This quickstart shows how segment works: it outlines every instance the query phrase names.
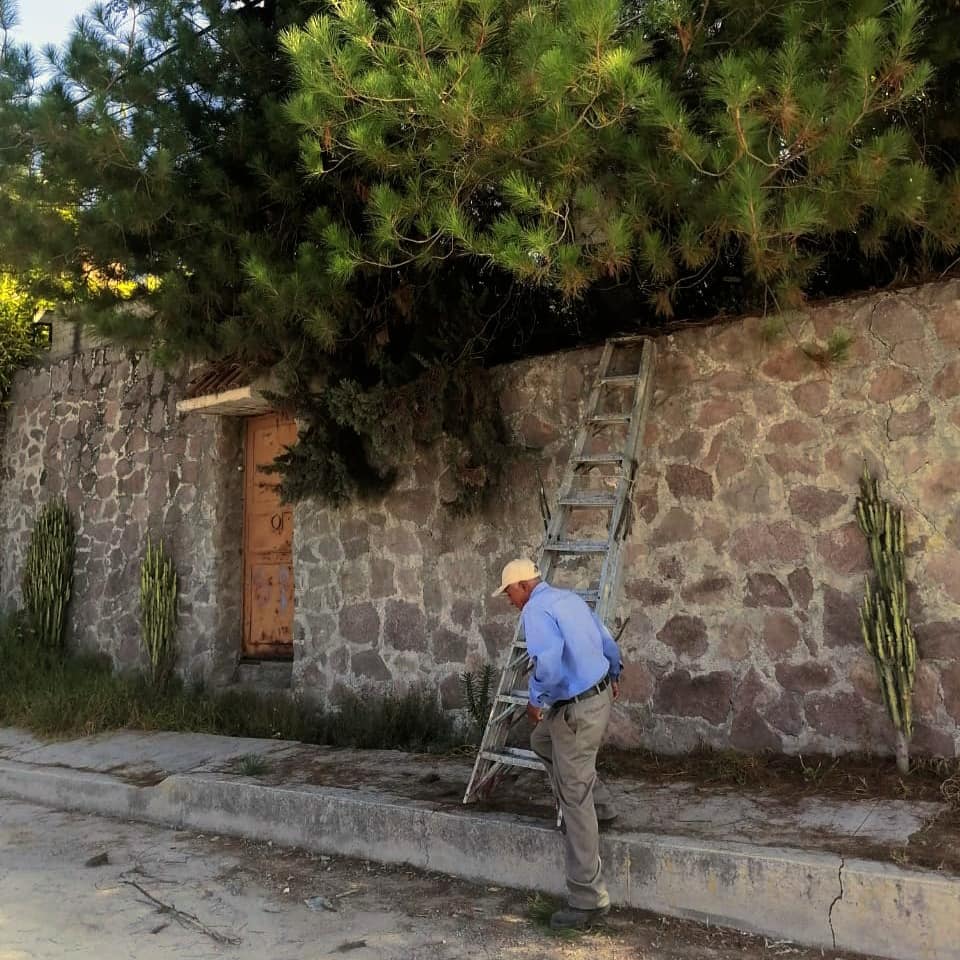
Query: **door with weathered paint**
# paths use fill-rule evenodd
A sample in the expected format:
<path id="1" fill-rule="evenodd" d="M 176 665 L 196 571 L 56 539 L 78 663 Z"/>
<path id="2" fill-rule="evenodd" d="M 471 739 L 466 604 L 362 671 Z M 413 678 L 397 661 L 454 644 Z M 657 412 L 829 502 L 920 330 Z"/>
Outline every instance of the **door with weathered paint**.
<path id="1" fill-rule="evenodd" d="M 297 429 L 294 421 L 276 413 L 247 418 L 245 456 L 243 646 L 243 656 L 261 659 L 290 658 L 293 654 L 294 585 L 292 559 L 293 514 L 291 506 L 281 503 L 278 490 L 280 480 L 276 474 L 262 472 L 262 468 L 273 463 L 275 458 L 296 441 Z"/>

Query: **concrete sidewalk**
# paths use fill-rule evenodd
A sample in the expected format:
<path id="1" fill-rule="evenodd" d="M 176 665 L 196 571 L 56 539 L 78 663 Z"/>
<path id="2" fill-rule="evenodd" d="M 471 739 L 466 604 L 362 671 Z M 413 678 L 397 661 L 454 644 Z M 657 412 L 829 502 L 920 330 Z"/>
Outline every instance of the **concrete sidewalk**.
<path id="1" fill-rule="evenodd" d="M 562 894 L 562 841 L 553 825 L 546 783 L 540 774 L 525 774 L 498 792 L 499 810 L 481 810 L 459 804 L 471 761 L 383 751 L 346 751 L 273 740 L 256 740 L 192 734 L 123 732 L 70 741 L 43 742 L 19 731 L 0 729 L 0 794 L 61 808 L 266 840 L 320 852 L 414 866 L 479 881 Z M 617 779 L 609 784 L 622 813 L 614 828 L 603 833 L 605 870 L 614 903 L 731 927 L 814 946 L 843 949 L 904 960 L 960 960 L 960 876 L 898 867 L 873 857 L 902 845 L 943 810 L 940 804 L 871 799 L 858 802 L 808 798 L 787 802 L 722 788 L 708 790 L 681 783 L 665 785 Z M 269 769 L 259 777 L 241 775 L 238 761 L 251 753 L 264 757 Z"/>

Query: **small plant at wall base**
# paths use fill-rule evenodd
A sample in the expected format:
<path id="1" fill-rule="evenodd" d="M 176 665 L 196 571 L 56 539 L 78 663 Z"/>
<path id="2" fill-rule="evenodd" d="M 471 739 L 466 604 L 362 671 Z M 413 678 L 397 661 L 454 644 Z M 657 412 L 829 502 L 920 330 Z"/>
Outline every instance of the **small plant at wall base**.
<path id="1" fill-rule="evenodd" d="M 495 673 L 493 666 L 489 663 L 485 663 L 478 674 L 468 671 L 461 674 L 461 681 L 463 685 L 474 738 L 479 745 L 489 716 L 492 700 L 492 695 Z"/>
<path id="2" fill-rule="evenodd" d="M 141 567 L 141 619 L 144 645 L 149 656 L 151 681 L 158 686 L 166 685 L 171 676 L 177 653 L 175 642 L 177 591 L 177 579 L 172 560 L 166 553 L 162 540 L 155 547 L 148 538 L 145 555 Z"/>
<path id="3" fill-rule="evenodd" d="M 64 646 L 65 615 L 71 594 L 75 543 L 75 533 L 71 516 L 65 500 L 57 499 L 48 503 L 41 509 L 34 526 L 27 552 L 21 583 L 27 628 L 39 647 L 50 653 L 61 654 Z"/>
<path id="4" fill-rule="evenodd" d="M 878 482 L 865 467 L 860 482 L 861 493 L 856 502 L 857 521 L 868 541 L 874 572 L 875 583 L 866 582 L 865 596 L 860 609 L 861 629 L 866 648 L 874 658 L 884 699 L 896 732 L 896 756 L 898 769 L 905 774 L 909 772 L 909 743 L 912 733 L 912 699 L 916 662 L 916 644 L 908 614 L 906 581 L 904 569 L 904 525 L 901 511 L 879 496 Z"/>

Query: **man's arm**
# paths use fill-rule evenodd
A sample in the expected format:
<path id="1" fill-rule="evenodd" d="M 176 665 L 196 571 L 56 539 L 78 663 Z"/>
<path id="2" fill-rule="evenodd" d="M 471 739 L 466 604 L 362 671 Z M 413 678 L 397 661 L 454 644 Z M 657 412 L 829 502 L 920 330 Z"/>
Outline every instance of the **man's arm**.
<path id="1" fill-rule="evenodd" d="M 622 670 L 622 660 L 618 645 L 605 625 L 595 612 L 591 611 L 592 616 L 600 631 L 602 639 L 603 653 L 610 665 L 609 672 L 612 680 L 617 680 Z"/>
<path id="2" fill-rule="evenodd" d="M 531 705 L 541 708 L 550 691 L 555 690 L 562 678 L 562 659 L 563 641 L 555 620 L 545 610 L 532 610 L 523 612 L 523 622 L 527 651 L 534 663 L 529 682 L 529 696 Z"/>

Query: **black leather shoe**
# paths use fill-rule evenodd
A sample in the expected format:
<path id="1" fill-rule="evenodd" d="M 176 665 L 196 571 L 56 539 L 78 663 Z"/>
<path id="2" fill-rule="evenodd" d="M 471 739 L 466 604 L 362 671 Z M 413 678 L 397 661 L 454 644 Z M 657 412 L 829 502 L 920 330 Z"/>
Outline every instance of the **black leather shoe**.
<path id="1" fill-rule="evenodd" d="M 610 912 L 610 905 L 593 909 L 582 909 L 569 906 L 557 911 L 551 916 L 550 925 L 551 929 L 558 930 L 570 929 L 575 930 L 586 929 L 602 920 Z"/>

